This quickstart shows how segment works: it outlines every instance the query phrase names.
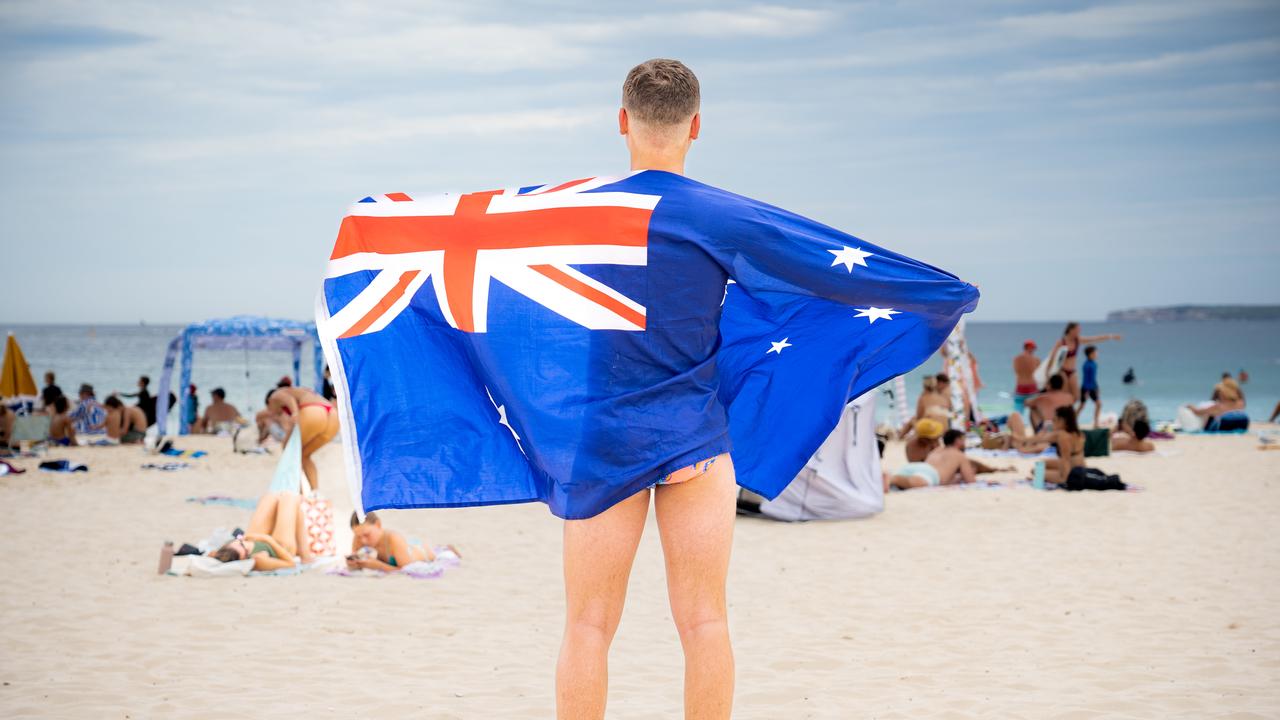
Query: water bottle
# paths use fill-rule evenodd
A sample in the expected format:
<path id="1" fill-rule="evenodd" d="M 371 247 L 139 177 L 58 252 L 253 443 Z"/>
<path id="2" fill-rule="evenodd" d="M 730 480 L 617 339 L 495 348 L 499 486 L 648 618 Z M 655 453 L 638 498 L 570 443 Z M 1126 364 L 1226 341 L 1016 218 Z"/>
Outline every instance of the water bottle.
<path id="1" fill-rule="evenodd" d="M 1045 487 L 1045 463 L 1042 459 L 1035 462 L 1033 469 L 1033 478 L 1032 483 L 1034 489 L 1043 490 Z"/>
<path id="2" fill-rule="evenodd" d="M 158 570 L 158 574 L 163 575 L 167 573 L 171 567 L 175 551 L 173 541 L 165 541 L 161 549 Z"/>

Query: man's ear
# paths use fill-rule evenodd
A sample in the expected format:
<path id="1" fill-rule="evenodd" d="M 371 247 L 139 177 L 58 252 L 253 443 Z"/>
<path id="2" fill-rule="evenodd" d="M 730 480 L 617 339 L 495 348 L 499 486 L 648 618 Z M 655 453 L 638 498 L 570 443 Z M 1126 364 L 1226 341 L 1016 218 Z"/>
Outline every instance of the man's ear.
<path id="1" fill-rule="evenodd" d="M 693 116 L 690 125 L 690 131 L 689 138 L 694 141 L 698 138 L 700 130 L 700 111 Z"/>
<path id="2" fill-rule="evenodd" d="M 627 135 L 629 131 L 629 120 L 625 106 L 619 109 L 618 120 L 620 135 Z"/>

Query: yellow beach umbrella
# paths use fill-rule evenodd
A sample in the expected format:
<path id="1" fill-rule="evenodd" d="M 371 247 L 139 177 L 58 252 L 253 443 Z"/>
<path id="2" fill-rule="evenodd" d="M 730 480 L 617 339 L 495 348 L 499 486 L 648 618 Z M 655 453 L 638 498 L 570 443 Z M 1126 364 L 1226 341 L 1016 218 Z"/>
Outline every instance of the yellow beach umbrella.
<path id="1" fill-rule="evenodd" d="M 37 394 L 37 388 L 27 363 L 14 335 L 10 333 L 7 338 L 3 360 L 3 364 L 0 368 L 0 398 L 10 398 L 27 397 L 34 398 Z"/>

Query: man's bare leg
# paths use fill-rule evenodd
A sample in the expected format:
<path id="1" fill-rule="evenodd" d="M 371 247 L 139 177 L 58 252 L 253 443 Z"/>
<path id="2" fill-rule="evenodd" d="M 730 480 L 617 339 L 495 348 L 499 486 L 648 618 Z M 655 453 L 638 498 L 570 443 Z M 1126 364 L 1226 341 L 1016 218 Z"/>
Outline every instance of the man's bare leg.
<path id="1" fill-rule="evenodd" d="M 728 455 L 723 455 L 701 476 L 679 484 L 656 486 L 655 508 L 664 552 L 670 603 L 685 655 L 684 702 L 686 720 L 719 720 L 729 718 L 732 706 L 735 668 L 727 621 L 726 582 L 731 549 L 737 490 L 732 463 Z"/>
<path id="2" fill-rule="evenodd" d="M 608 685 L 608 651 L 622 614 L 630 571 L 647 516 L 650 490 L 646 489 L 590 519 L 564 521 L 564 571 L 566 602 L 566 625 L 556 672 L 557 717 L 561 720 L 598 720 L 604 717 Z"/>

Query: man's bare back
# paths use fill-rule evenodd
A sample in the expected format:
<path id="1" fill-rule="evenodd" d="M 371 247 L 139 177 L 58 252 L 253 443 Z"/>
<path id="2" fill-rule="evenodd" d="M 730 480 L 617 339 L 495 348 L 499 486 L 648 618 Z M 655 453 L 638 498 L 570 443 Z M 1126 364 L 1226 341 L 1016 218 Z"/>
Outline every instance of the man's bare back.
<path id="1" fill-rule="evenodd" d="M 926 460 L 938 473 L 940 484 L 944 485 L 975 482 L 976 476 L 973 466 L 963 451 L 955 447 L 944 446 L 933 451 Z"/>

